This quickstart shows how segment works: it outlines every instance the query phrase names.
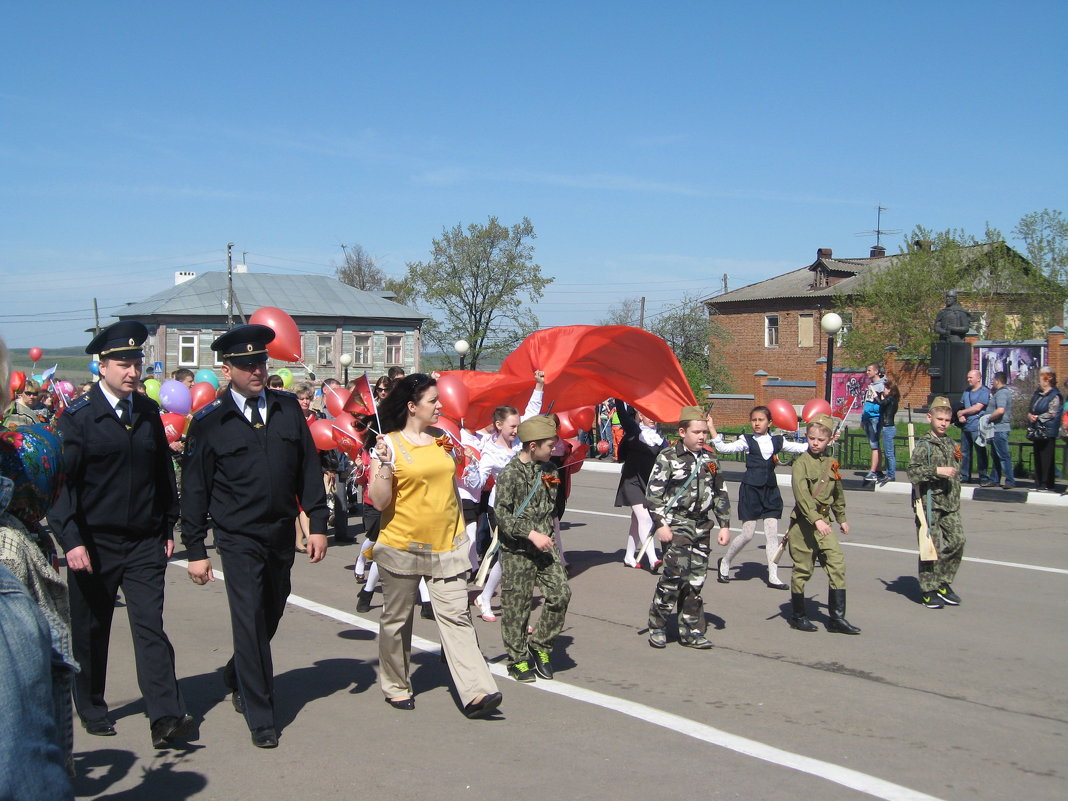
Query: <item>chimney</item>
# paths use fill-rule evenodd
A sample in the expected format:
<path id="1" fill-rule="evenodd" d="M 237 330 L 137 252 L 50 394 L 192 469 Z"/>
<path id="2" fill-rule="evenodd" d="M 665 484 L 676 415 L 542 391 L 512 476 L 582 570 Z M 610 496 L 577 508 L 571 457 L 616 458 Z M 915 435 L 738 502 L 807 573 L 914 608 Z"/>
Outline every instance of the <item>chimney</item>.
<path id="1" fill-rule="evenodd" d="M 233 264 L 232 267 L 233 273 L 237 274 L 240 273 L 248 273 L 248 268 L 247 264 Z"/>
<path id="2" fill-rule="evenodd" d="M 870 254 L 870 258 L 881 258 L 885 257 L 886 251 L 885 247 L 880 245 L 876 245 L 871 247 Z"/>
<path id="3" fill-rule="evenodd" d="M 922 252 L 932 252 L 932 244 L 933 244 L 931 240 L 915 240 L 913 244 L 915 249 Z"/>
<path id="4" fill-rule="evenodd" d="M 832 248 L 818 248 L 817 253 L 817 260 L 822 259 L 828 259 L 832 258 Z"/>
<path id="5" fill-rule="evenodd" d="M 196 277 L 196 273 L 192 271 L 176 271 L 174 274 L 174 285 L 176 286 L 194 279 Z"/>

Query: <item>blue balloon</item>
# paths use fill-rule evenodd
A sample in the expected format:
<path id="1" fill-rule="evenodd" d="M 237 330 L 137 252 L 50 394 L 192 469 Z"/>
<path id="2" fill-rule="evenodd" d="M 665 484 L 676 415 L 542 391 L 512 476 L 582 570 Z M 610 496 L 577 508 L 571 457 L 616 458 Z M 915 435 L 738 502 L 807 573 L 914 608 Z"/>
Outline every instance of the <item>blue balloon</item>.
<path id="1" fill-rule="evenodd" d="M 194 379 L 195 383 L 205 382 L 210 384 L 217 390 L 220 388 L 220 383 L 214 371 L 206 368 L 201 368 L 196 373 Z"/>
<path id="2" fill-rule="evenodd" d="M 94 375 L 99 375 L 99 360 L 94 360 L 89 363 L 88 367 L 90 372 Z"/>

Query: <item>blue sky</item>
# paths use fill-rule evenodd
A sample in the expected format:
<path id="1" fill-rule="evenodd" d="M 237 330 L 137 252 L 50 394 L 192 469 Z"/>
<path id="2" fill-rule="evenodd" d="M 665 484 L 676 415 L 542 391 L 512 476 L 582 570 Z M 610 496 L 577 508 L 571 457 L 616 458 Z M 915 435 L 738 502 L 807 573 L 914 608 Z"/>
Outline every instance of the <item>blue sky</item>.
<path id="1" fill-rule="evenodd" d="M 888 207 L 882 227 L 907 232 L 917 224 L 981 233 L 988 221 L 1008 234 L 1023 213 L 1046 208 L 1068 210 L 1064 90 L 1068 5 L 1062 2 L 728 3 L 478 3 L 262 2 L 252 3 L 8 3 L 0 49 L 0 254 L 3 294 L 0 333 L 12 347 L 81 345 L 96 296 L 103 314 L 172 285 L 175 269 L 223 269 L 227 241 L 257 271 L 331 274 L 344 245 L 362 244 L 391 275 L 428 256 L 432 238 L 457 223 L 531 220 L 538 234 L 536 260 L 555 281 L 536 310 L 542 325 L 594 323 L 623 297 L 645 295 L 652 314 L 689 293 L 710 294 L 726 272 L 731 289 L 810 263 L 821 246 L 841 257 L 867 254 L 878 203 Z M 884 243 L 895 253 L 905 233 Z"/>

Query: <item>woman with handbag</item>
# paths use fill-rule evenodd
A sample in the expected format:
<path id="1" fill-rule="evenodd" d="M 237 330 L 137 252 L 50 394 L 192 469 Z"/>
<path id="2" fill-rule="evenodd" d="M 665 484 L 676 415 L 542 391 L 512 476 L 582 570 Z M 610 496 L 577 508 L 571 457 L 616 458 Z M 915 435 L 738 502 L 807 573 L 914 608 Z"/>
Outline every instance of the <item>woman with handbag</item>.
<path id="1" fill-rule="evenodd" d="M 1055 372 L 1050 366 L 1044 366 L 1039 371 L 1039 384 L 1030 400 L 1026 437 L 1034 444 L 1035 483 L 1034 490 L 1038 492 L 1054 491 L 1056 487 L 1054 459 L 1057 436 L 1060 428 L 1060 412 L 1062 405 L 1062 398 L 1057 386 L 1057 377 Z"/>

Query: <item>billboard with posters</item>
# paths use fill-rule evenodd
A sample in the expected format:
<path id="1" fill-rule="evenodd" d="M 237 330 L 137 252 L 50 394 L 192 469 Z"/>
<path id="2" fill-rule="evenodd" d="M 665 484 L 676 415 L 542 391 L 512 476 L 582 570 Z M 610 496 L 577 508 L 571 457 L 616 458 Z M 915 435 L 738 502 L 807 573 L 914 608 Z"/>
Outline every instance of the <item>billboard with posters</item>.
<path id="1" fill-rule="evenodd" d="M 973 350 L 973 368 L 980 371 L 984 386 L 992 387 L 994 373 L 1002 371 L 1008 372 L 1008 384 L 1012 385 L 1015 380 L 1025 379 L 1046 363 L 1047 349 L 1043 344 L 1008 344 L 1006 345 L 976 346 Z"/>
<path id="2" fill-rule="evenodd" d="M 835 370 L 832 374 L 832 383 L 831 398 L 832 414 L 837 417 L 844 418 L 852 406 L 852 413 L 859 414 L 863 408 L 863 396 L 870 382 L 864 370 L 857 371 L 841 372 Z"/>

